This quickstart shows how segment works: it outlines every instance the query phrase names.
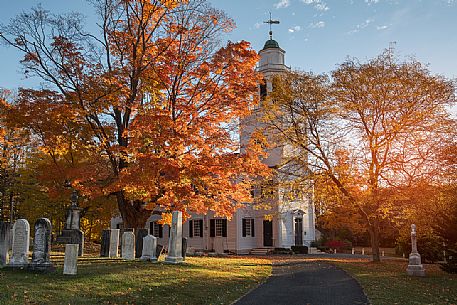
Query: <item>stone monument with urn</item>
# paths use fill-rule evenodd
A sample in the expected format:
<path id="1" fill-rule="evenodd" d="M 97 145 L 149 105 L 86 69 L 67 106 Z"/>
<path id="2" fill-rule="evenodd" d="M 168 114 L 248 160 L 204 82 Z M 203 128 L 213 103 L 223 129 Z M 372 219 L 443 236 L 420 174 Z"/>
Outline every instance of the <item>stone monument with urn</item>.
<path id="1" fill-rule="evenodd" d="M 407 269 L 407 274 L 411 276 L 425 276 L 425 270 L 422 264 L 421 263 L 421 257 L 417 250 L 417 246 L 416 225 L 412 223 L 411 228 L 411 238 L 412 250 L 409 256 L 409 261 Z"/>
<path id="2" fill-rule="evenodd" d="M 80 228 L 80 221 L 82 208 L 78 207 L 78 195 L 76 190 L 73 190 L 71 197 L 71 204 L 66 214 L 66 220 L 65 227 L 62 231 L 61 235 L 57 237 L 56 241 L 59 243 L 68 244 L 79 244 L 78 255 L 81 256 L 83 255 L 84 241 L 84 235 Z"/>

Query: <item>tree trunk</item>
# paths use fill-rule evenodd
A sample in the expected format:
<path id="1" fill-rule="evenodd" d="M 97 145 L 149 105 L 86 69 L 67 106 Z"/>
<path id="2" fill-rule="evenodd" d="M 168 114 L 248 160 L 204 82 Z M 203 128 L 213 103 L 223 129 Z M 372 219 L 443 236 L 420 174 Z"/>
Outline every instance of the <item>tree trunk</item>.
<path id="1" fill-rule="evenodd" d="M 120 211 L 123 222 L 124 228 L 134 228 L 132 229 L 140 228 L 144 228 L 147 220 L 151 216 L 151 211 L 144 209 L 144 203 L 139 201 L 135 201 L 127 200 L 126 199 L 122 191 L 118 191 L 116 195 L 118 206 L 119 211 Z"/>
<path id="2" fill-rule="evenodd" d="M 10 192 L 9 200 L 10 214 L 10 222 L 11 224 L 14 223 L 14 196 L 13 192 Z"/>
<path id="3" fill-rule="evenodd" d="M 374 262 L 380 262 L 380 248 L 379 250 L 380 242 L 380 236 L 379 223 L 377 219 L 374 219 L 372 223 L 369 228 L 370 237 L 372 250 L 372 258 Z"/>

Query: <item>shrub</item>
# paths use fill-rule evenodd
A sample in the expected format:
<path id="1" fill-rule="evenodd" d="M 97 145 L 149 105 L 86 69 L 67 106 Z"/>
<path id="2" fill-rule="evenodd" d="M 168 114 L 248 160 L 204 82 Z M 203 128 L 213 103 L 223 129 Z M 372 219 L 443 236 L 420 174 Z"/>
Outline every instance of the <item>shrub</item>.
<path id="1" fill-rule="evenodd" d="M 323 252 L 327 253 L 330 252 L 330 248 L 326 246 L 319 246 L 316 248 L 322 252 Z"/>
<path id="2" fill-rule="evenodd" d="M 446 262 L 440 264 L 440 268 L 444 271 L 448 273 L 452 273 L 457 274 L 457 251 L 453 249 L 447 249 L 446 252 Z"/>
<path id="3" fill-rule="evenodd" d="M 325 246 L 331 249 L 337 249 L 337 251 L 346 248 L 350 247 L 350 243 L 346 242 L 347 241 L 338 240 L 334 239 L 336 240 L 330 240 L 325 243 Z"/>
<path id="4" fill-rule="evenodd" d="M 418 237 L 417 244 L 418 251 L 421 257 L 423 263 L 433 263 L 439 261 L 443 259 L 443 252 L 442 242 L 437 237 L 433 236 L 432 237 L 423 235 Z M 411 243 L 410 239 L 404 240 L 402 239 L 397 242 L 396 253 L 400 254 L 404 253 L 407 258 L 411 251 Z"/>
<path id="5" fill-rule="evenodd" d="M 273 253 L 274 254 L 293 254 L 293 251 L 289 249 L 285 248 L 274 248 Z"/>
<path id="6" fill-rule="evenodd" d="M 308 247 L 306 246 L 292 246 L 291 248 L 294 253 L 301 254 L 308 254 Z"/>

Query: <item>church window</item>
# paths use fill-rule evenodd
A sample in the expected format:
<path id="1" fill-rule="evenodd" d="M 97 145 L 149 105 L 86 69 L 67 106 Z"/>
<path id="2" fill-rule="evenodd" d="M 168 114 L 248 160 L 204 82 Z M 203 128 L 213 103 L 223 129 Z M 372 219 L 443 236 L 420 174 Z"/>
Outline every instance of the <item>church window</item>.
<path id="1" fill-rule="evenodd" d="M 204 220 L 200 219 L 189 220 L 189 237 L 203 237 L 203 221 Z"/>
<path id="2" fill-rule="evenodd" d="M 155 221 L 151 222 L 150 223 L 150 234 L 158 238 L 162 238 L 163 236 L 163 225 L 160 224 Z"/>
<path id="3" fill-rule="evenodd" d="M 254 219 L 252 218 L 243 218 L 242 221 L 242 236 L 245 237 L 253 237 L 255 236 L 254 227 Z"/>
<path id="4" fill-rule="evenodd" d="M 227 219 L 210 219 L 210 237 L 227 237 Z"/>
<path id="5" fill-rule="evenodd" d="M 261 99 L 265 99 L 267 95 L 267 86 L 265 81 L 264 79 L 264 83 L 260 84 L 260 95 Z"/>

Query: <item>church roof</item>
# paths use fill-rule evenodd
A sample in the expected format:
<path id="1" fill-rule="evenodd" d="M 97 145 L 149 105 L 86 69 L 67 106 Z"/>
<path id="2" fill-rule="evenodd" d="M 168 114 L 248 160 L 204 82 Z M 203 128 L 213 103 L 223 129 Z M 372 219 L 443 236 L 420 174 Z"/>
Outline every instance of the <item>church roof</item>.
<path id="1" fill-rule="evenodd" d="M 266 42 L 263 49 L 266 50 L 264 49 L 273 48 L 280 48 L 278 42 L 272 39 L 271 39 L 267 41 Z"/>

